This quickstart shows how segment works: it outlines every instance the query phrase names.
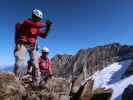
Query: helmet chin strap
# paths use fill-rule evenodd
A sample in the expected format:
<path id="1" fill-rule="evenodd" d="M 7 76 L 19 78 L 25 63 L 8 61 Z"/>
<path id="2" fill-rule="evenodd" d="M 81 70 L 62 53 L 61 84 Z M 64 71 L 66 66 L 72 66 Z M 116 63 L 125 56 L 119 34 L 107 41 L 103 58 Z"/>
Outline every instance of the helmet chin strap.
<path id="1" fill-rule="evenodd" d="M 34 22 L 38 22 L 42 20 L 41 19 L 34 15 L 32 15 L 32 19 Z"/>

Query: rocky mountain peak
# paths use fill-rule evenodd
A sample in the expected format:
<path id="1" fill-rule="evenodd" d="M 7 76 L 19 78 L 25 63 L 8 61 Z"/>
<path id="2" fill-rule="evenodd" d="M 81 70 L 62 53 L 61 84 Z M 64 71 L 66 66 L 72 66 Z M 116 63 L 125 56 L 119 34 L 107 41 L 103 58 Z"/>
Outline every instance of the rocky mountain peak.
<path id="1" fill-rule="evenodd" d="M 57 55 L 52 59 L 53 63 L 53 69 L 55 72 L 55 76 L 59 77 L 63 77 L 68 78 L 72 76 L 72 75 L 76 76 L 80 75 L 81 72 L 86 69 L 86 75 L 88 76 L 94 73 L 95 71 L 103 69 L 106 66 L 114 62 L 115 62 L 128 59 L 132 59 L 133 57 L 133 46 L 123 45 L 118 44 L 120 43 L 111 43 L 113 44 L 109 44 L 102 46 L 98 46 L 93 48 L 81 49 L 74 55 Z"/>

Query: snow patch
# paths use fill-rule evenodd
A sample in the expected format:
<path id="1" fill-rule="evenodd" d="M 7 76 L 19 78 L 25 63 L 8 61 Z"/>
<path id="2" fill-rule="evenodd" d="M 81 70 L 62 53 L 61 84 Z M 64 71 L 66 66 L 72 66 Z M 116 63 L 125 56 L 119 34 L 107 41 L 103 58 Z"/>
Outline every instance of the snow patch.
<path id="1" fill-rule="evenodd" d="M 132 60 L 125 60 L 127 61 L 117 62 L 116 62 L 106 67 L 100 71 L 95 72 L 92 76 L 92 80 L 94 80 L 93 90 L 97 89 L 98 88 L 111 88 L 113 89 L 113 93 L 112 98 L 111 100 L 121 100 L 118 98 L 121 98 L 121 94 L 122 94 L 124 90 L 128 85 L 133 83 L 133 75 L 130 77 L 126 78 L 122 80 L 121 79 L 122 76 L 130 64 L 131 64 Z"/>
<path id="2" fill-rule="evenodd" d="M 129 84 L 133 84 L 133 75 L 120 81 L 114 84 L 109 85 L 107 88 L 112 88 L 113 90 L 112 99 L 110 100 L 121 100 L 121 96 L 124 90 Z"/>

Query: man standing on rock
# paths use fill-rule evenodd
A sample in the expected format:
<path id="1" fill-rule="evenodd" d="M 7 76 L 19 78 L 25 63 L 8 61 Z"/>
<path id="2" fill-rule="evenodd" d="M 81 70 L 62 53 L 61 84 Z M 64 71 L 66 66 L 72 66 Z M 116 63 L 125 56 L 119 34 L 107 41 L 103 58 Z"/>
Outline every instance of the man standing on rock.
<path id="1" fill-rule="evenodd" d="M 50 23 L 52 22 L 48 20 L 45 22 L 41 22 L 42 17 L 43 19 L 43 15 L 42 11 L 38 10 L 39 9 L 34 9 L 32 12 L 32 18 L 30 18 L 21 22 L 19 22 L 16 24 L 16 28 L 15 43 L 16 45 L 14 53 L 15 57 L 15 65 L 14 72 L 16 76 L 19 76 L 19 72 L 18 71 L 19 67 L 24 65 L 25 55 L 26 51 L 27 52 L 29 53 L 30 61 L 34 70 L 33 71 L 32 77 L 33 81 L 37 82 L 40 81 L 40 73 L 39 69 L 38 60 L 36 49 L 37 43 L 37 37 L 39 36 L 43 38 L 46 38 L 48 35 L 48 33 L 50 29 L 52 23 Z M 43 30 L 44 30 L 46 31 L 44 32 Z M 44 28 L 45 28 L 45 29 L 41 29 Z"/>

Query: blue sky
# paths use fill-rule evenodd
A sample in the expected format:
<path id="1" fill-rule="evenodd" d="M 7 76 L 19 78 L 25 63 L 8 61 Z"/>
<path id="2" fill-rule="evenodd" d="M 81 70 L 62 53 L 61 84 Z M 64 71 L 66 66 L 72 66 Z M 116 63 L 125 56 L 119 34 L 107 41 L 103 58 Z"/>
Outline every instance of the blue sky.
<path id="1" fill-rule="evenodd" d="M 0 28 L 0 65 L 4 65 L 13 64 L 14 62 L 13 53 L 12 53 L 14 49 L 14 27 L 16 22 L 30 17 L 31 16 L 31 12 L 33 8 L 37 8 L 42 10 L 45 12 L 46 10 L 48 14 L 48 18 L 49 18 L 54 22 L 51 32 L 50 31 L 49 36 L 46 40 L 39 38 L 39 42 L 40 46 L 47 46 L 50 48 L 51 52 L 50 56 L 52 56 L 56 54 L 57 53 L 68 53 L 72 54 L 77 52 L 80 48 L 87 48 L 114 42 L 118 42 L 122 44 L 133 44 L 133 39 L 132 41 L 133 35 L 133 1 L 131 0 L 1 0 L 0 7 L 0 23 L 1 21 Z"/>

